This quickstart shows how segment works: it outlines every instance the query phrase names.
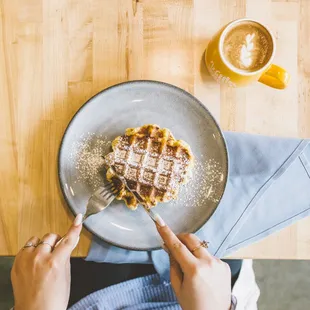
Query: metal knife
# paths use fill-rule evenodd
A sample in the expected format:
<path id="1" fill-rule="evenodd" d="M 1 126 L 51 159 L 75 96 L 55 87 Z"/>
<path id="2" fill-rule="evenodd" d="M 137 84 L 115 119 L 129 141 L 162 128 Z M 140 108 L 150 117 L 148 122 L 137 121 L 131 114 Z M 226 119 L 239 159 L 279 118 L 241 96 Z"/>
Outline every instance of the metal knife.
<path id="1" fill-rule="evenodd" d="M 129 187 L 127 182 L 125 178 L 117 173 L 115 168 L 113 167 L 115 166 L 111 166 L 112 169 L 114 174 L 125 186 L 127 190 L 133 194 L 139 203 L 144 209 L 150 217 L 154 222 L 155 223 L 157 223 L 157 220 L 159 216 L 158 214 L 149 208 L 148 209 L 147 204 L 137 191 L 133 190 Z"/>

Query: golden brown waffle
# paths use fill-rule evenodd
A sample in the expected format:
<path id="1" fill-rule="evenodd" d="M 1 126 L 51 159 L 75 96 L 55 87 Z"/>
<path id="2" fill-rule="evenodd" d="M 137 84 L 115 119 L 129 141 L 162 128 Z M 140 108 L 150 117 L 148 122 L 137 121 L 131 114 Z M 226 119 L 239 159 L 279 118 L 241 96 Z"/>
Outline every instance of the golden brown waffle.
<path id="1" fill-rule="evenodd" d="M 120 201 L 122 198 L 130 209 L 137 209 L 138 202 L 133 194 L 122 185 L 115 176 L 114 170 L 109 167 L 113 166 L 117 174 L 125 178 L 130 189 L 134 190 L 143 198 L 146 207 L 150 208 L 154 206 L 159 202 L 166 202 L 177 198 L 180 184 L 187 184 L 193 165 L 193 156 L 189 146 L 183 140 L 176 140 L 168 129 L 162 129 L 156 125 L 146 125 L 136 128 L 130 128 L 126 130 L 125 135 L 117 137 L 112 143 L 112 147 L 113 151 L 105 156 L 105 164 L 108 169 L 107 174 L 107 179 L 119 184 L 121 188 L 120 192 L 117 197 Z"/>

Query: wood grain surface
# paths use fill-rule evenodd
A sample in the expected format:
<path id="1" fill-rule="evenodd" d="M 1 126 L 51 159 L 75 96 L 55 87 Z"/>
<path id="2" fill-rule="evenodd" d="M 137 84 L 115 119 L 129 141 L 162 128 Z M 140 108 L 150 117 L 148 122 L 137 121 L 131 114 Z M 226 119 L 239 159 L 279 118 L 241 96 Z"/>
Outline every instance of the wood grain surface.
<path id="1" fill-rule="evenodd" d="M 310 1 L 302 0 L 112 0 L 0 0 L 0 255 L 15 255 L 31 235 L 41 236 L 50 231 L 64 234 L 72 221 L 72 217 L 61 195 L 57 177 L 57 155 L 59 144 L 65 128 L 76 111 L 86 100 L 99 91 L 113 84 L 134 79 L 152 79 L 172 83 L 194 94 L 206 105 L 220 122 L 223 130 L 240 131 L 276 136 L 310 137 Z M 225 23 L 240 17 L 254 18 L 269 26 L 275 34 L 277 42 L 276 63 L 286 68 L 292 76 L 291 84 L 285 91 L 277 91 L 258 83 L 244 89 L 231 89 L 216 84 L 208 74 L 202 60 L 204 50 L 213 34 Z M 260 242 L 236 253 L 235 257 L 310 259 L 310 219 L 306 219 Z M 87 253 L 91 236 L 85 231 L 74 254 L 84 257 Z"/>

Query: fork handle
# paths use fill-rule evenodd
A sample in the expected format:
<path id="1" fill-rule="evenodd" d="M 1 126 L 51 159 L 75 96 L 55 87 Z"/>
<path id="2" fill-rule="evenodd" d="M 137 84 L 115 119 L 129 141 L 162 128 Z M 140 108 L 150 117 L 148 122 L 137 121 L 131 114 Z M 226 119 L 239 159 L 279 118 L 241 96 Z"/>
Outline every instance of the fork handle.
<path id="1" fill-rule="evenodd" d="M 83 216 L 82 221 L 82 225 L 84 223 L 86 219 L 92 215 L 94 214 L 89 214 L 85 213 Z"/>

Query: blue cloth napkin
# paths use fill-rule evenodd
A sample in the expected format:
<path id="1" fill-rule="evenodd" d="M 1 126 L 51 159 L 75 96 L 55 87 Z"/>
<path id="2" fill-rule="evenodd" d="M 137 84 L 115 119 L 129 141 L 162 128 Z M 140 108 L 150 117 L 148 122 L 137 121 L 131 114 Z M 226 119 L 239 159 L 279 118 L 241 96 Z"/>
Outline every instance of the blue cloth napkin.
<path id="1" fill-rule="evenodd" d="M 225 132 L 225 136 L 228 148 L 229 158 L 229 177 L 223 198 L 211 218 L 197 233 L 200 238 L 210 241 L 209 251 L 217 257 L 223 257 L 249 244 L 259 240 L 289 225 L 298 220 L 310 215 L 310 140 L 269 137 L 239 133 Z M 168 278 L 169 270 L 169 264 L 168 255 L 162 250 L 146 252 L 129 251 L 112 246 L 93 236 L 93 240 L 90 250 L 86 259 L 90 261 L 117 263 L 154 263 L 156 269 L 164 278 Z"/>

